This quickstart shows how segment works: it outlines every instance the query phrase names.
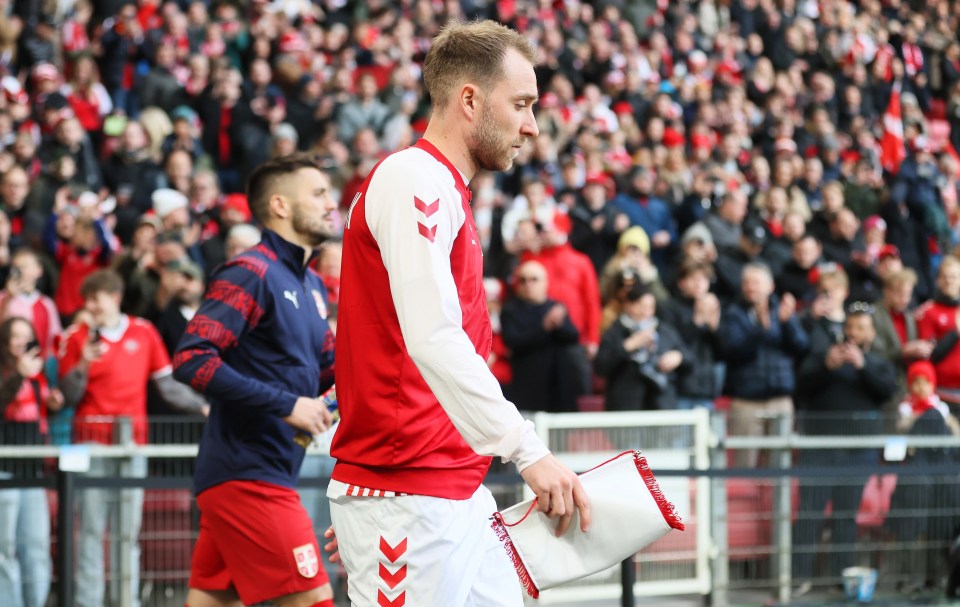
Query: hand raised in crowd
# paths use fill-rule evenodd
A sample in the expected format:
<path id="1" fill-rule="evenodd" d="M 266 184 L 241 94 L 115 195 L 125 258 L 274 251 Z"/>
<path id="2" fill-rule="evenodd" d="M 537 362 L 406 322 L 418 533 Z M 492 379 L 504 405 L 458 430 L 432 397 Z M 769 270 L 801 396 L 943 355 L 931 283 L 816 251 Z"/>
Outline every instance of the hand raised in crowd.
<path id="1" fill-rule="evenodd" d="M 671 350 L 662 354 L 657 365 L 659 370 L 664 373 L 670 373 L 677 369 L 683 362 L 683 356 L 681 352 L 677 350 Z"/>
<path id="2" fill-rule="evenodd" d="M 561 327 L 566 316 L 566 309 L 563 305 L 558 303 L 551 307 L 543 319 L 543 326 L 546 331 L 551 331 Z"/>
<path id="3" fill-rule="evenodd" d="M 864 354 L 860 347 L 852 343 L 847 343 L 843 345 L 844 347 L 844 357 L 845 361 L 857 369 L 862 369 L 865 363 L 865 359 Z"/>
<path id="4" fill-rule="evenodd" d="M 332 416 L 324 403 L 317 398 L 301 397 L 297 399 L 291 414 L 282 419 L 289 425 L 312 435 L 320 434 L 329 428 L 333 421 Z"/>
<path id="5" fill-rule="evenodd" d="M 924 360 L 929 358 L 934 348 L 935 344 L 932 340 L 918 340 L 907 341 L 903 346 L 902 351 L 904 358 Z"/>
<path id="6" fill-rule="evenodd" d="M 654 248 L 662 248 L 667 246 L 670 244 L 671 240 L 670 234 L 666 230 L 661 230 L 654 233 L 650 240 L 651 244 Z"/>
<path id="7" fill-rule="evenodd" d="M 842 366 L 845 362 L 844 344 L 837 344 L 832 346 L 827 350 L 827 354 L 825 360 L 825 365 L 828 370 L 835 370 Z"/>
<path id="8" fill-rule="evenodd" d="M 11 271 L 6 284 L 6 290 L 11 297 L 14 297 L 23 292 L 23 286 L 22 279 L 17 271 Z"/>
<path id="9" fill-rule="evenodd" d="M 99 338 L 98 333 L 96 329 L 91 329 L 91 337 L 84 345 L 81 354 L 81 358 L 80 365 L 87 367 L 91 363 L 99 360 L 105 350 L 105 346 Z"/>
<path id="10" fill-rule="evenodd" d="M 630 227 L 630 219 L 626 214 L 620 213 L 615 216 L 614 223 L 614 229 L 617 233 L 621 233 Z"/>
<path id="11" fill-rule="evenodd" d="M 719 325 L 721 313 L 721 306 L 718 298 L 712 293 L 707 293 L 696 300 L 694 304 L 694 324 L 700 326 L 706 325 L 712 329 L 716 329 Z"/>
<path id="12" fill-rule="evenodd" d="M 51 411 L 59 411 L 65 405 L 65 398 L 62 392 L 59 388 L 52 388 L 46 402 L 47 409 Z"/>
<path id="13" fill-rule="evenodd" d="M 43 360 L 40 356 L 40 351 L 39 347 L 33 347 L 26 351 L 17 359 L 16 368 L 19 375 L 24 378 L 35 377 L 43 368 Z"/>
<path id="14" fill-rule="evenodd" d="M 624 340 L 624 347 L 627 352 L 634 352 L 642 348 L 649 347 L 653 342 L 655 331 L 653 328 L 648 328 L 643 330 L 635 332 Z"/>
<path id="15" fill-rule="evenodd" d="M 789 293 L 785 293 L 782 297 L 779 306 L 778 313 L 778 317 L 781 323 L 789 321 L 796 311 L 796 300 L 793 295 Z"/>
<path id="16" fill-rule="evenodd" d="M 580 512 L 580 529 L 584 532 L 589 530 L 591 518 L 590 502 L 578 476 L 558 460 L 554 455 L 550 454 L 521 471 L 521 475 L 537 497 L 537 509 L 551 518 L 559 518 L 555 536 L 560 537 L 566 532 L 575 513 Z"/>
<path id="17" fill-rule="evenodd" d="M 765 329 L 770 329 L 770 314 L 769 300 L 766 298 L 761 298 L 753 304 L 753 309 L 761 326 Z"/>
<path id="18" fill-rule="evenodd" d="M 590 220 L 591 229 L 595 232 L 600 232 L 603 230 L 607 223 L 605 215 L 598 215 Z"/>
<path id="19" fill-rule="evenodd" d="M 827 294 L 819 294 L 814 299 L 810 306 L 809 311 L 811 317 L 816 318 L 821 318 L 827 315 L 831 311 L 832 303 L 830 296 Z"/>

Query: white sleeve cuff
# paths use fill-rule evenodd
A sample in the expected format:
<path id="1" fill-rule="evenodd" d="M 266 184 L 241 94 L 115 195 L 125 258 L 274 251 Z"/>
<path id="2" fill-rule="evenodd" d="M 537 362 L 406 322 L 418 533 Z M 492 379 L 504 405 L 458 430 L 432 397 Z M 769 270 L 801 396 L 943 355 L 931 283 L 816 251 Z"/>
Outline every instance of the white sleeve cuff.
<path id="1" fill-rule="evenodd" d="M 550 451 L 535 431 L 533 423 L 526 419 L 522 424 L 516 427 L 503 437 L 496 449 L 496 453 L 508 453 L 511 454 L 503 459 L 514 462 L 520 472 L 548 455 Z"/>

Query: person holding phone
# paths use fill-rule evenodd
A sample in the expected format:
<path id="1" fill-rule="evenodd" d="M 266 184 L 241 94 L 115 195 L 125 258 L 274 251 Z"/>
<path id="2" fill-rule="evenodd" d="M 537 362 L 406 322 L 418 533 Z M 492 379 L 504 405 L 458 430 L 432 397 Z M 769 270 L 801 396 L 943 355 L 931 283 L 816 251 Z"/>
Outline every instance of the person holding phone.
<path id="1" fill-rule="evenodd" d="M 119 307 L 125 285 L 119 275 L 111 270 L 98 270 L 87 277 L 79 287 L 84 303 L 84 321 L 76 323 L 65 332 L 59 355 L 60 384 L 67 406 L 76 407 L 73 428 L 74 443 L 113 444 L 118 440 L 119 419 L 127 418 L 131 421 L 133 442 L 145 445 L 148 437 L 146 401 L 148 382 L 152 382 L 160 396 L 169 405 L 183 411 L 202 412 L 208 405 L 201 395 L 173 379 L 169 355 L 156 328 L 144 319 L 123 314 Z M 103 544 L 109 516 L 124 501 L 133 505 L 134 516 L 129 531 L 134 539 L 139 535 L 144 489 L 86 489 L 80 495 L 79 551 L 77 561 L 75 606 L 80 607 L 101 607 L 104 603 L 105 585 Z M 97 457 L 91 458 L 89 475 L 100 477 L 146 477 L 146 459 L 139 455 L 128 461 Z M 131 604 L 138 605 L 140 550 L 137 542 L 129 553 L 131 576 Z"/>
<path id="2" fill-rule="evenodd" d="M 49 411 L 57 411 L 64 405 L 64 397 L 58 389 L 50 387 L 45 376 L 41 349 L 30 322 L 23 317 L 9 317 L 0 324 L 0 441 L 4 446 L 45 444 L 48 438 L 47 416 Z M 42 487 L 0 490 L 0 594 L 5 604 L 14 607 L 41 607 L 45 605 L 50 585 L 52 568 L 49 550 L 50 540 L 50 514 L 45 491 Z M 41 461 L 28 459 L 0 459 L 0 478 L 35 478 L 41 475 Z"/>
<path id="3" fill-rule="evenodd" d="M 0 293 L 0 320 L 12 317 L 22 317 L 31 324 L 39 345 L 39 355 L 43 360 L 53 355 L 55 341 L 62 332 L 62 326 L 56 306 L 53 300 L 39 291 L 38 286 L 44 272 L 42 264 L 37 254 L 29 248 L 22 248 L 13 253 L 10 266 L 10 272 L 5 288 Z"/>

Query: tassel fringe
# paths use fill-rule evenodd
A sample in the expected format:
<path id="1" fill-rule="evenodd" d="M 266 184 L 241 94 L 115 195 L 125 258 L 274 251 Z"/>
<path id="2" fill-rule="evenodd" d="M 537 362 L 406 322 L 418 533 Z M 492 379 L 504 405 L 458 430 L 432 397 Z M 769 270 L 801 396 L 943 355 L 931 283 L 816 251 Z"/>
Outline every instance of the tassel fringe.
<path id="1" fill-rule="evenodd" d="M 666 499 L 655 478 L 645 458 L 640 451 L 634 451 L 634 458 L 637 469 L 644 481 L 648 489 L 655 500 L 665 520 L 671 528 L 682 531 L 685 527 L 674 505 Z"/>
<path id="2" fill-rule="evenodd" d="M 492 516 L 492 527 L 499 539 L 504 545 L 504 547 L 516 570 L 522 585 L 529 596 L 535 599 L 539 598 L 539 590 L 534 582 L 513 543 L 506 528 L 505 524 L 500 513 L 498 512 Z"/>

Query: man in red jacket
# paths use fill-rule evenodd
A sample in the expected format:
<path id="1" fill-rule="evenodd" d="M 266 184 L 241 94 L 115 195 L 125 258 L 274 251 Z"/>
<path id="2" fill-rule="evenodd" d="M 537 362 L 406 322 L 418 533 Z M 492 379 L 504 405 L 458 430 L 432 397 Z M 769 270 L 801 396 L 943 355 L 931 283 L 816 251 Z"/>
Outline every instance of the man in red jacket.
<path id="1" fill-rule="evenodd" d="M 564 534 L 577 510 L 583 532 L 590 526 L 589 502 L 575 473 L 559 463 L 503 393 L 486 364 L 492 338 L 483 285 L 481 241 L 473 221 L 467 182 L 478 170 L 508 170 L 526 140 L 539 134 L 532 108 L 538 97 L 533 64 L 535 52 L 523 36 L 501 25 L 488 21 L 447 26 L 434 42 L 424 63 L 424 78 L 435 108 L 422 141 L 381 161 L 350 204 L 344 234 L 336 366 L 341 423 L 331 449 L 337 461 L 328 490 L 333 524 L 340 539 L 340 555 L 348 573 L 350 601 L 364 605 L 521 606 L 520 583 L 488 520 L 497 507 L 489 491 L 482 484 L 493 455 L 513 461 L 538 498 L 539 510 L 559 519 L 557 534 Z"/>

